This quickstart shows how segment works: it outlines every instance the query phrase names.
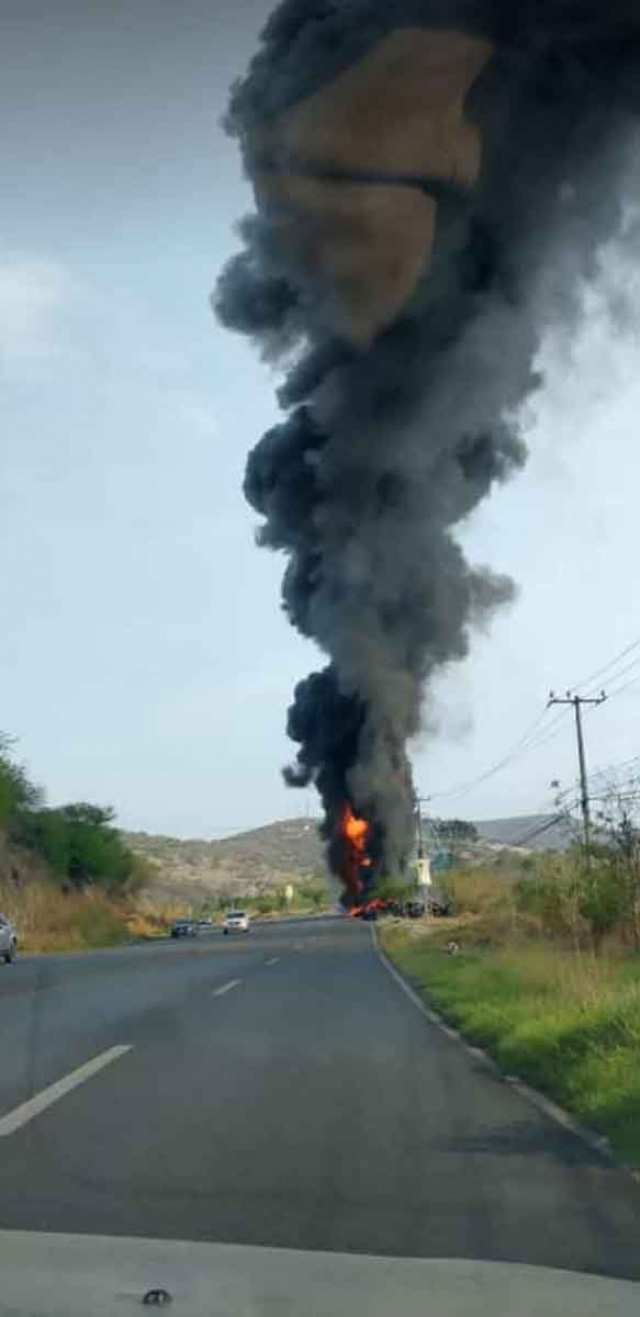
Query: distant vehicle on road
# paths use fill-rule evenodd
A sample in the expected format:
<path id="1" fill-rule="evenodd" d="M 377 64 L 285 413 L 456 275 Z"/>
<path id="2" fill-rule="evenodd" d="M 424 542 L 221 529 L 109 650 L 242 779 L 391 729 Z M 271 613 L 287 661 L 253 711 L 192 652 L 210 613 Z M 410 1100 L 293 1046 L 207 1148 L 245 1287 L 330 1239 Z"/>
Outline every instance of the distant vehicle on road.
<path id="1" fill-rule="evenodd" d="M 171 926 L 170 933 L 171 938 L 192 937 L 197 937 L 197 930 L 195 922 L 190 919 L 175 920 Z"/>
<path id="2" fill-rule="evenodd" d="M 11 964 L 15 958 L 17 946 L 17 937 L 15 929 L 9 918 L 0 913 L 0 956 L 6 964 Z"/>
<path id="3" fill-rule="evenodd" d="M 249 918 L 246 912 L 241 910 L 230 910 L 226 916 L 223 925 L 223 931 L 224 935 L 234 932 L 249 932 Z"/>
<path id="4" fill-rule="evenodd" d="M 213 927 L 213 921 L 211 917 L 201 917 L 197 922 L 198 928 L 204 931 L 211 930 Z"/>

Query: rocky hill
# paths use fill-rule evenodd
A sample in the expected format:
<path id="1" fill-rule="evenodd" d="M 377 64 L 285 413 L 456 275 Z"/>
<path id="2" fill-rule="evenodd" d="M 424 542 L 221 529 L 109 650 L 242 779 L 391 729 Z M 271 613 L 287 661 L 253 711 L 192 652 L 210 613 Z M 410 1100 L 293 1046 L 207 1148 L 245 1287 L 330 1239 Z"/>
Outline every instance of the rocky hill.
<path id="1" fill-rule="evenodd" d="M 152 894 L 161 899 L 178 899 L 200 902 L 218 898 L 233 900 L 281 887 L 290 882 L 298 883 L 324 877 L 324 861 L 316 821 L 298 818 L 278 822 L 220 840 L 184 840 L 138 832 L 123 833 L 126 843 L 135 852 L 145 857 L 155 874 L 150 885 Z"/>

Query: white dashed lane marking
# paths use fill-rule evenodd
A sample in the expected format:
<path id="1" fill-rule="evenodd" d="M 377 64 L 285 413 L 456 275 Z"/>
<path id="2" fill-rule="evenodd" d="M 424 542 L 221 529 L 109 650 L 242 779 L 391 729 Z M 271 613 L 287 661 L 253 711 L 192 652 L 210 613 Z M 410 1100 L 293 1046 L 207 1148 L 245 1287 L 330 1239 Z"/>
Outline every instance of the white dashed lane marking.
<path id="1" fill-rule="evenodd" d="M 131 1050 L 131 1045 L 120 1045 L 111 1048 L 95 1057 L 5 1115 L 0 1118 L 0 1137 L 5 1137 L 12 1134 L 24 1126 L 71 1091 L 85 1082 L 107 1066 Z"/>
<path id="2" fill-rule="evenodd" d="M 213 995 L 217 997 L 225 995 L 225 994 L 241 984 L 242 980 L 236 979 L 230 981 L 218 988 L 214 990 Z"/>

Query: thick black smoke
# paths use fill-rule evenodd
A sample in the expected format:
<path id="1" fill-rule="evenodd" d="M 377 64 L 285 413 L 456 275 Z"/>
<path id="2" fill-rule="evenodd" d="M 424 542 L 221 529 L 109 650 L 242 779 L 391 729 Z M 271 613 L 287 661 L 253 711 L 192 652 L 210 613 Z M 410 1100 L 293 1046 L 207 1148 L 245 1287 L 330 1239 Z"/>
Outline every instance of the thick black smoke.
<path id="1" fill-rule="evenodd" d="M 438 194 L 436 242 L 420 281 L 404 308 L 363 350 L 333 333 L 298 256 L 282 242 L 266 208 L 243 223 L 244 251 L 225 268 L 217 289 L 216 310 L 224 324 L 253 336 L 269 359 L 283 358 L 289 372 L 279 396 L 287 417 L 261 439 L 248 460 L 245 495 L 264 519 L 259 541 L 289 555 L 283 587 L 284 606 L 293 624 L 327 654 L 328 666 L 298 685 L 287 725 L 299 754 L 285 778 L 294 785 L 317 784 L 325 809 L 330 863 L 340 868 L 333 830 L 345 799 L 372 822 L 372 878 L 403 871 L 412 839 L 412 790 L 405 745 L 419 729 L 421 697 L 433 673 L 467 654 L 470 631 L 513 595 L 509 579 L 468 565 L 454 535 L 479 502 L 526 460 L 517 416 L 539 382 L 533 368 L 542 332 L 551 319 L 578 315 L 580 281 L 589 276 L 599 244 L 620 225 L 619 160 L 639 102 L 640 4 L 530 0 L 285 0 L 271 16 L 249 73 L 233 90 L 227 126 L 239 139 L 250 176 L 254 176 L 254 134 L 283 110 L 320 88 L 398 26 L 456 28 L 491 38 L 495 52 L 469 94 L 466 111 L 482 133 L 483 161 L 479 184 L 469 196 Z"/>

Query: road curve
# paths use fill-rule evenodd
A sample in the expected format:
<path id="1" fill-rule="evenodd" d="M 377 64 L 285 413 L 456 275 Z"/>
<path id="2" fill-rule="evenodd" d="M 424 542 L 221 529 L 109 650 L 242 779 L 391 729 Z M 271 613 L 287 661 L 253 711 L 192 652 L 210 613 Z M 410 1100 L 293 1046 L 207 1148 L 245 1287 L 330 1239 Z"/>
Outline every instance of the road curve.
<path id="1" fill-rule="evenodd" d="M 0 976 L 0 1229 L 82 1232 L 384 1255 L 499 1260 L 640 1279 L 640 1193 L 632 1181 L 538 1112 L 421 1015 L 394 982 L 372 946 L 368 928 L 349 920 L 317 920 L 256 926 L 248 938 L 212 937 L 83 955 L 23 958 Z"/>

